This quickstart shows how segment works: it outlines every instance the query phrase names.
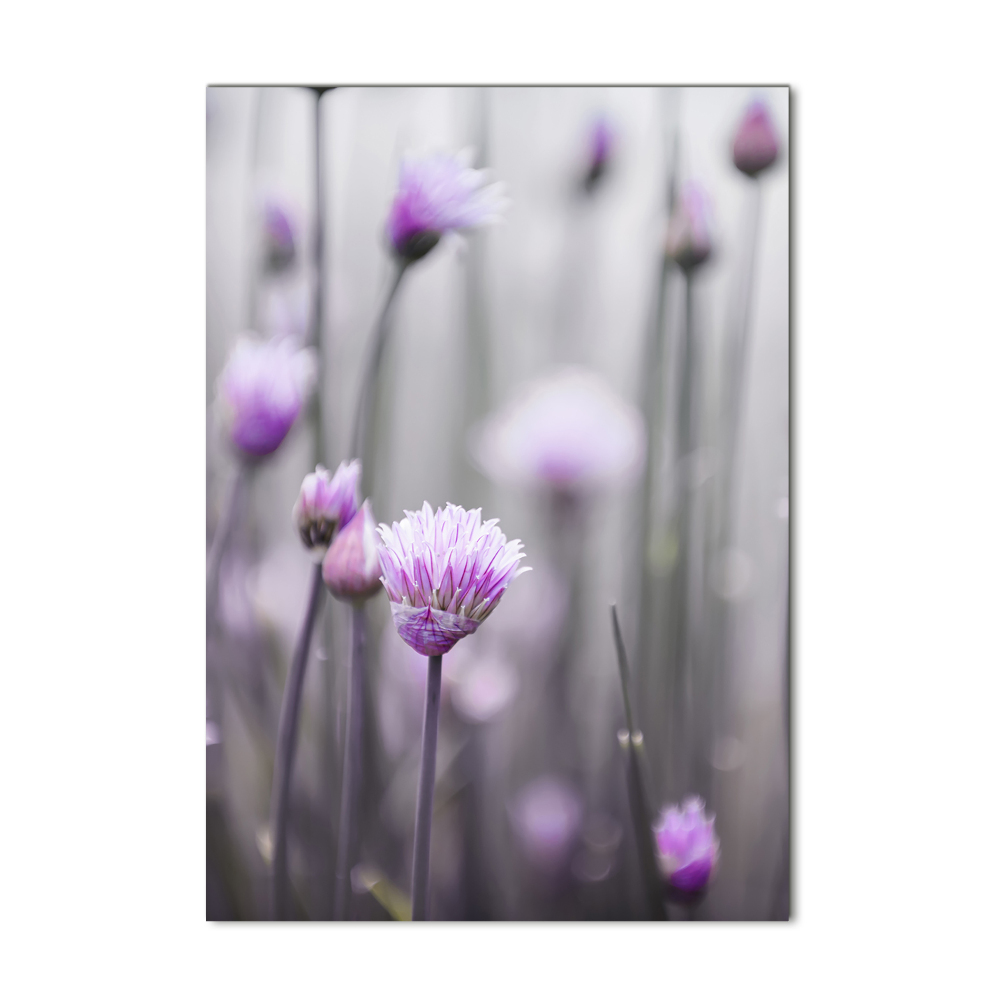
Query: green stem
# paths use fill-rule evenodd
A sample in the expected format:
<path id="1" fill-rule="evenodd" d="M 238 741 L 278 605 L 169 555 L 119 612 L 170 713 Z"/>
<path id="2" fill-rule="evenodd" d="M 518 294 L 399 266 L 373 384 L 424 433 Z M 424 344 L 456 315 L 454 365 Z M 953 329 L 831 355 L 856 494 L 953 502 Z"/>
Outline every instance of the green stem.
<path id="1" fill-rule="evenodd" d="M 427 917 L 431 829 L 441 688 L 442 655 L 428 656 L 428 671 L 422 741 L 413 854 L 413 866 L 411 895 L 414 921 L 425 921 Z"/>

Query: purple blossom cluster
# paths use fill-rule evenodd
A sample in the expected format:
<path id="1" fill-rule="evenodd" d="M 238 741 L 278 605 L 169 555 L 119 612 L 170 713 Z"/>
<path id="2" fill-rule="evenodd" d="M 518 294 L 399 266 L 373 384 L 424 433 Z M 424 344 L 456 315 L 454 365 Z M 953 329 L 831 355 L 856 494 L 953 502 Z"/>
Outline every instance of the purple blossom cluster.
<path id="1" fill-rule="evenodd" d="M 361 475 L 361 463 L 355 460 L 350 462 L 342 462 L 333 476 L 321 465 L 317 465 L 315 473 L 308 474 L 304 479 L 293 510 L 293 516 L 304 545 L 321 558 L 339 529 L 351 521 L 358 509 L 358 487 Z"/>
<path id="2" fill-rule="evenodd" d="M 468 510 L 450 503 L 435 513 L 426 501 L 419 512 L 407 511 L 403 521 L 378 527 L 384 545 L 379 554 L 383 573 L 382 581 L 389 596 L 394 624 L 403 640 L 424 656 L 443 654 L 465 635 L 472 634 L 494 609 L 511 581 L 530 567 L 517 568 L 524 555 L 519 538 L 508 542 L 494 519 L 482 523 L 480 509 Z"/>

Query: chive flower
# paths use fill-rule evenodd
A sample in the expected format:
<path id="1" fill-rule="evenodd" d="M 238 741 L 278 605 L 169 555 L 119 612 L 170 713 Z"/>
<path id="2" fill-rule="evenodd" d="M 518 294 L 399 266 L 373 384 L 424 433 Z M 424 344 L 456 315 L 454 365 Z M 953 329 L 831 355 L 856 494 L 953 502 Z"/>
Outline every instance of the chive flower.
<path id="1" fill-rule="evenodd" d="M 665 248 L 667 256 L 676 262 L 684 271 L 689 272 L 706 261 L 713 250 L 709 225 L 709 199 L 703 188 L 694 181 L 688 181 L 683 186 L 668 223 Z"/>
<path id="2" fill-rule="evenodd" d="M 358 509 L 358 486 L 361 475 L 361 463 L 355 460 L 350 462 L 342 462 L 334 475 L 321 465 L 317 465 L 315 473 L 308 474 L 304 479 L 293 510 L 293 516 L 303 543 L 318 561 L 322 559 L 338 531 L 354 517 Z"/>
<path id="3" fill-rule="evenodd" d="M 381 568 L 378 555 L 379 539 L 369 499 L 363 505 L 337 534 L 327 552 L 322 565 L 323 580 L 333 595 L 340 600 L 351 602 L 363 601 L 377 592 L 381 585 Z"/>
<path id="4" fill-rule="evenodd" d="M 476 227 L 498 221 L 505 206 L 501 184 L 486 184 L 487 172 L 471 168 L 472 152 L 468 150 L 455 155 L 436 153 L 420 157 L 404 156 L 401 165 L 397 192 L 391 206 L 387 222 L 387 233 L 394 251 L 403 261 L 412 262 L 426 255 L 446 233 Z"/>
<path id="5" fill-rule="evenodd" d="M 779 150 L 779 137 L 766 103 L 762 100 L 756 99 L 749 106 L 735 134 L 733 145 L 733 163 L 744 174 L 753 177 L 773 164 L 777 158 Z"/>
<path id="6" fill-rule="evenodd" d="M 261 458 L 271 454 L 281 445 L 301 411 L 315 379 L 315 364 L 311 350 L 297 348 L 293 342 L 285 338 L 262 342 L 243 337 L 238 341 L 219 379 L 219 401 L 232 443 L 246 458 Z"/>
<path id="7" fill-rule="evenodd" d="M 589 137 L 589 158 L 588 171 L 584 180 L 584 188 L 588 193 L 596 187 L 607 172 L 614 146 L 614 133 L 607 118 L 602 115 L 595 119 L 591 127 Z"/>
<path id="8" fill-rule="evenodd" d="M 620 398 L 598 375 L 581 368 L 568 368 L 535 382 L 507 406 L 489 419 L 473 441 L 474 457 L 486 473 L 496 482 L 573 493 L 587 492 L 633 479 L 641 471 L 645 457 L 646 437 L 643 420 L 638 410 Z"/>
<path id="9" fill-rule="evenodd" d="M 266 253 L 265 258 L 268 269 L 274 272 L 283 272 L 294 264 L 296 254 L 296 239 L 291 214 L 275 198 L 266 198 L 263 207 L 263 223 Z"/>
<path id="10" fill-rule="evenodd" d="M 680 809 L 675 805 L 665 807 L 653 828 L 657 849 L 658 863 L 669 888 L 684 894 L 693 895 L 705 888 L 718 863 L 719 844 L 714 832 L 714 815 L 705 816 L 705 802 L 698 797 L 688 797 Z"/>
<path id="11" fill-rule="evenodd" d="M 383 574 L 381 580 L 389 596 L 393 622 L 400 637 L 418 653 L 428 656 L 443 655 L 465 636 L 471 634 L 492 613 L 512 580 L 530 568 L 517 566 L 524 555 L 519 538 L 508 542 L 494 519 L 482 523 L 480 508 L 469 511 L 450 503 L 434 512 L 426 500 L 420 512 L 406 511 L 403 521 L 378 527 L 384 545 L 378 552 Z"/>

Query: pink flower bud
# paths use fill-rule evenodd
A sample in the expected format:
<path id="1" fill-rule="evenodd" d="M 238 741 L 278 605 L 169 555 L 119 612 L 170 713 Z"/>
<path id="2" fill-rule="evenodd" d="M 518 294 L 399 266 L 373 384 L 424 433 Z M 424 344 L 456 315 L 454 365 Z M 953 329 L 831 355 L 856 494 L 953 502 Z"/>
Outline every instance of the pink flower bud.
<path id="1" fill-rule="evenodd" d="M 766 104 L 759 99 L 752 102 L 745 114 L 735 135 L 733 147 L 733 162 L 738 169 L 749 176 L 755 176 L 775 162 L 779 149 L 779 137 Z"/>
<path id="2" fill-rule="evenodd" d="M 363 601 L 381 589 L 381 567 L 378 553 L 379 541 L 377 529 L 371 510 L 370 501 L 366 499 L 361 508 L 335 537 L 323 561 L 322 568 L 323 579 L 332 594 L 339 599 L 346 601 Z"/>
<path id="3" fill-rule="evenodd" d="M 673 260 L 684 270 L 689 272 L 704 262 L 711 255 L 712 245 L 709 228 L 709 199 L 702 187 L 690 180 L 683 187 L 679 198 L 668 223 L 665 248 L 667 256 Z"/>

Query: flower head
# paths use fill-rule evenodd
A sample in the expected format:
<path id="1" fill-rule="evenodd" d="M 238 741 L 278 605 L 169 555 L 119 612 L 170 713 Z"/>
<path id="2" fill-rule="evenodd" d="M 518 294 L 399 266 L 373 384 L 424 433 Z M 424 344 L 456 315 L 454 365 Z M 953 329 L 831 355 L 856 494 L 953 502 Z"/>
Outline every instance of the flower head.
<path id="1" fill-rule="evenodd" d="M 779 148 L 779 137 L 767 106 L 763 100 L 757 99 L 750 104 L 735 134 L 733 146 L 733 162 L 738 169 L 749 176 L 755 176 L 775 162 Z"/>
<path id="2" fill-rule="evenodd" d="M 416 261 L 434 248 L 441 236 L 450 231 L 471 228 L 498 220 L 505 204 L 499 184 L 485 185 L 486 172 L 470 168 L 471 154 L 466 152 L 458 155 L 434 154 L 422 157 L 405 157 L 401 163 L 398 189 L 390 210 L 387 225 L 388 236 L 397 254 L 405 260 Z"/>
<path id="3" fill-rule="evenodd" d="M 219 379 L 219 394 L 233 444 L 247 456 L 258 458 L 271 454 L 280 446 L 299 414 L 313 383 L 315 368 L 312 351 L 298 348 L 287 338 L 260 342 L 244 337 L 237 344 Z"/>
<path id="4" fill-rule="evenodd" d="M 602 115 L 595 119 L 590 130 L 589 141 L 589 163 L 588 172 L 584 180 L 584 187 L 588 192 L 594 189 L 606 173 L 614 145 L 614 133 L 607 118 Z"/>
<path id="5" fill-rule="evenodd" d="M 670 887 L 683 893 L 694 894 L 706 887 L 718 861 L 719 843 L 714 833 L 714 816 L 706 816 L 704 809 L 705 803 L 699 798 L 691 797 L 685 800 L 681 809 L 674 805 L 664 808 L 654 829 L 659 866 Z"/>
<path id="6" fill-rule="evenodd" d="M 276 199 L 269 198 L 264 201 L 263 209 L 267 264 L 270 269 L 277 272 L 285 270 L 294 263 L 296 251 L 296 243 L 291 215 Z"/>
<path id="7" fill-rule="evenodd" d="M 321 465 L 317 465 L 315 473 L 310 473 L 304 478 L 298 498 L 293 509 L 293 515 L 304 545 L 321 558 L 337 533 L 342 528 L 353 518 L 358 508 L 358 485 L 361 475 L 360 461 L 354 460 L 350 462 L 342 462 L 333 476 Z"/>
<path id="8" fill-rule="evenodd" d="M 547 487 L 571 494 L 632 479 L 641 470 L 645 453 L 645 432 L 641 414 L 633 407 L 620 399 L 602 379 L 585 369 L 568 368 L 532 384 L 520 397 L 487 421 L 473 446 L 476 459 L 491 478 L 520 485 Z"/>
<path id="9" fill-rule="evenodd" d="M 426 500 L 420 512 L 406 511 L 404 521 L 378 527 L 385 547 L 379 549 L 383 583 L 390 599 L 393 622 L 401 638 L 422 655 L 438 655 L 447 652 L 458 640 L 475 631 L 494 609 L 512 580 L 529 568 L 516 565 L 524 555 L 519 538 L 508 542 L 494 519 L 482 523 L 480 509 L 468 511 L 451 503 L 434 513 Z"/>
<path id="10" fill-rule="evenodd" d="M 367 500 L 335 537 L 323 561 L 322 570 L 324 582 L 335 597 L 347 601 L 362 601 L 376 593 L 380 587 L 381 566 L 378 555 L 379 539 L 369 500 Z"/>
<path id="11" fill-rule="evenodd" d="M 710 204 L 707 194 L 701 186 L 692 180 L 684 184 L 668 223 L 665 248 L 666 254 L 688 273 L 701 264 L 711 255 L 712 245 L 709 227 L 709 214 Z"/>

